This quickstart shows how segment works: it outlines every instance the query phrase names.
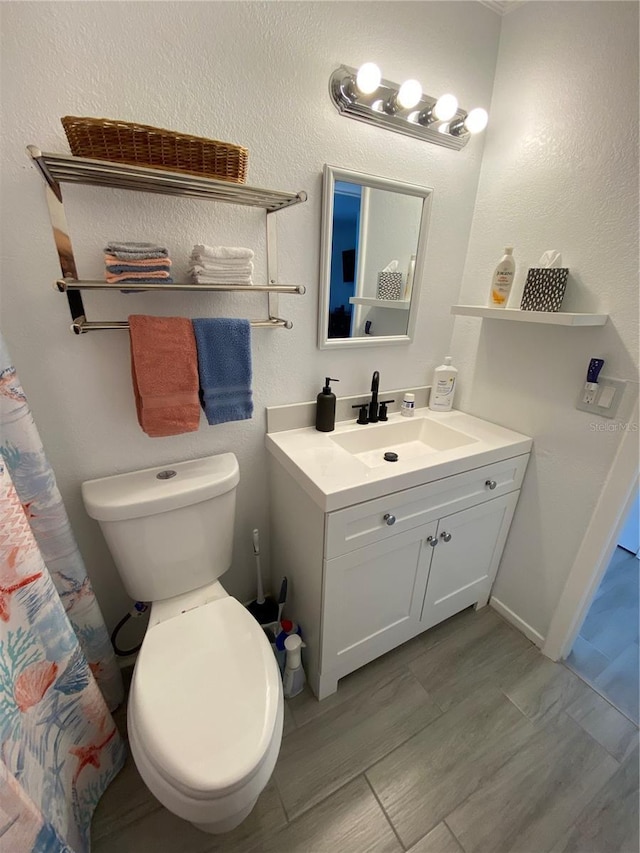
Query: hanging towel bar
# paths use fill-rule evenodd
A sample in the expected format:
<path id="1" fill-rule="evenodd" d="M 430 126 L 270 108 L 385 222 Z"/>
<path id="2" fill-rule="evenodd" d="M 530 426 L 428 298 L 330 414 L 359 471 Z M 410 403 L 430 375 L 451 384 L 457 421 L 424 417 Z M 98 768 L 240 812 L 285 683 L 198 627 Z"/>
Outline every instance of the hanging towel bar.
<path id="1" fill-rule="evenodd" d="M 112 330 L 129 330 L 129 325 L 127 321 L 88 321 L 83 317 L 78 317 L 70 326 L 72 332 L 78 335 L 91 331 Z M 249 320 L 251 327 L 266 328 L 266 327 L 292 329 L 293 325 L 292 321 L 286 320 L 279 318 L 271 318 L 263 320 Z"/>

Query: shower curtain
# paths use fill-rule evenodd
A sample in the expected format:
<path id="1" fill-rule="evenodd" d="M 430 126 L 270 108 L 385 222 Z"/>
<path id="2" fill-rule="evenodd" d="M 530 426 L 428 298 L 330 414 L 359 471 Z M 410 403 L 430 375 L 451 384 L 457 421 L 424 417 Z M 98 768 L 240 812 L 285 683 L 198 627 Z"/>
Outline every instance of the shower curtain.
<path id="1" fill-rule="evenodd" d="M 52 470 L 46 458 L 22 388 L 0 339 L 0 851 L 46 853 L 88 851 L 91 816 L 100 796 L 124 763 L 125 749 L 109 711 L 122 700 L 122 683 L 104 624 L 71 531 Z"/>

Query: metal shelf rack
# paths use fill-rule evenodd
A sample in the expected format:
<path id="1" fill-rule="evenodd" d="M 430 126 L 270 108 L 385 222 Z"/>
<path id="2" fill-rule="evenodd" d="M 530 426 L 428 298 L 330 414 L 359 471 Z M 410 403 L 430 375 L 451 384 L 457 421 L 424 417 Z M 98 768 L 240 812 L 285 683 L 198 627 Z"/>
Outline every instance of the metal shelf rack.
<path id="1" fill-rule="evenodd" d="M 121 290 L 119 286 L 97 281 L 81 280 L 78 275 L 63 203 L 61 183 L 72 183 L 209 200 L 261 208 L 266 212 L 267 270 L 269 285 L 212 285 L 188 283 L 129 285 L 127 289 L 162 291 L 226 291 L 250 293 L 266 292 L 268 296 L 268 319 L 251 321 L 252 326 L 291 329 L 293 324 L 279 316 L 278 293 L 305 294 L 304 285 L 278 285 L 277 264 L 277 234 L 274 213 L 307 200 L 306 192 L 291 193 L 264 189 L 164 170 L 43 152 L 30 144 L 27 149 L 45 182 L 48 208 L 62 275 L 53 285 L 57 290 L 66 294 L 72 319 L 71 330 L 78 335 L 93 330 L 129 328 L 125 321 L 92 322 L 87 320 L 81 290 Z"/>

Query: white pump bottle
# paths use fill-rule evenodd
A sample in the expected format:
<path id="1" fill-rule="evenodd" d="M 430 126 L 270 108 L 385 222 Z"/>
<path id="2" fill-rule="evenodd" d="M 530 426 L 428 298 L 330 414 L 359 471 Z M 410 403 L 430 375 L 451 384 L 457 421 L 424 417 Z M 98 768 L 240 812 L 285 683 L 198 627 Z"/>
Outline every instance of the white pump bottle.
<path id="1" fill-rule="evenodd" d="M 452 366 L 452 358 L 447 356 L 443 365 L 441 365 L 434 370 L 433 379 L 429 401 L 429 408 L 434 411 L 450 411 L 452 408 L 458 369 Z"/>

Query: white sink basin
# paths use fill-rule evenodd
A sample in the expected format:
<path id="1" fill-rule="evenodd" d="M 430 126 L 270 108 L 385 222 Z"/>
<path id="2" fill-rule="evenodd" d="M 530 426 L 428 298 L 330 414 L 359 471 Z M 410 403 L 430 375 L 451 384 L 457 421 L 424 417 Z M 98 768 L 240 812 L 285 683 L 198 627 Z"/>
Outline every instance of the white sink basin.
<path id="1" fill-rule="evenodd" d="M 384 459 L 384 454 L 390 451 L 396 453 L 400 462 L 426 455 L 454 449 L 476 442 L 478 440 L 442 423 L 422 417 L 415 417 L 400 421 L 363 425 L 358 430 L 343 434 L 330 435 L 331 440 L 355 457 L 370 467 L 395 464 Z"/>
<path id="2" fill-rule="evenodd" d="M 353 420 L 337 423 L 334 433 L 319 432 L 312 426 L 272 432 L 267 435 L 266 444 L 270 453 L 307 492 L 314 502 L 325 512 L 329 512 L 486 465 L 529 452 L 533 441 L 528 437 L 459 411 L 435 412 L 422 408 L 417 410 L 413 418 L 406 418 L 397 413 L 390 414 L 388 423 L 358 425 Z M 396 462 L 384 461 L 384 453 L 390 451 L 399 454 Z M 314 404 L 309 404 L 309 414 L 312 419 L 315 415 Z"/>

